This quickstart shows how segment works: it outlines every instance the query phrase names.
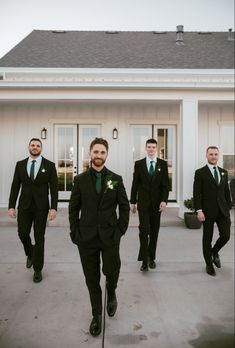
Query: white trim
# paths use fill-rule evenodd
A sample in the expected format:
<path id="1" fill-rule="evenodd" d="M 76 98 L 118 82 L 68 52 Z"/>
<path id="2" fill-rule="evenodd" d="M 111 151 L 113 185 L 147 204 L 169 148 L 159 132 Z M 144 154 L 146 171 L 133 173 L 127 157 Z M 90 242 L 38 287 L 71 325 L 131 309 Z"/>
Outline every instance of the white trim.
<path id="1" fill-rule="evenodd" d="M 51 88 L 49 87 L 74 88 L 96 87 L 105 88 L 170 88 L 210 88 L 214 89 L 219 88 L 233 88 L 234 84 L 234 69 L 76 69 L 70 68 L 66 69 L 58 68 L 0 68 L 0 72 L 4 73 L 4 80 L 0 81 L 0 87 L 8 88 L 12 87 Z"/>

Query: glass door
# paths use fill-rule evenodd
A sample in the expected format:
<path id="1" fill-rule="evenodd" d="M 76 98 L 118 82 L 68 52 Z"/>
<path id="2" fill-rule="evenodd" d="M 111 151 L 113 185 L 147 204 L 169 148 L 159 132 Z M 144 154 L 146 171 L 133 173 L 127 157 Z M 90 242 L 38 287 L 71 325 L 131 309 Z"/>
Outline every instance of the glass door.
<path id="1" fill-rule="evenodd" d="M 55 125 L 55 162 L 57 170 L 58 177 L 59 195 L 59 200 L 69 200 L 74 176 L 77 174 L 77 125 Z"/>
<path id="2" fill-rule="evenodd" d="M 157 140 L 158 144 L 157 151 L 157 156 L 163 160 L 167 161 L 169 178 L 170 185 L 169 200 L 176 200 L 176 126 L 172 125 L 168 126 L 162 125 L 154 125 L 154 135 L 153 137 Z"/>
<path id="3" fill-rule="evenodd" d="M 78 130 L 79 128 L 78 144 L 79 154 L 78 159 L 79 157 L 79 166 L 78 164 L 79 173 L 86 171 L 89 167 L 89 156 L 90 144 L 92 140 L 96 137 L 100 137 L 101 135 L 101 126 L 99 125 L 79 125 Z"/>
<path id="4" fill-rule="evenodd" d="M 130 125 L 130 145 L 132 157 L 130 160 L 132 164 L 131 170 L 128 176 L 128 185 L 130 188 L 132 183 L 134 162 L 142 158 L 146 157 L 145 145 L 147 139 L 152 138 L 156 139 L 158 143 L 157 152 L 157 157 L 165 160 L 168 164 L 168 168 L 170 185 L 169 200 L 175 201 L 177 196 L 176 193 L 177 182 L 176 177 L 176 125 L 155 125 L 151 124 L 149 125 Z"/>

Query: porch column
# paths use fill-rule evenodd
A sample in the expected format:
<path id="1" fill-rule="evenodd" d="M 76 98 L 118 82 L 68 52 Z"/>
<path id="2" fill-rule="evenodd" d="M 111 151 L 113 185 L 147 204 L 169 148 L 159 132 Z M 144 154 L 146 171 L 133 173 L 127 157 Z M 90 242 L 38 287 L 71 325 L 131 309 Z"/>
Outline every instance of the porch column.
<path id="1" fill-rule="evenodd" d="M 183 218 L 184 211 L 187 210 L 184 206 L 184 200 L 192 197 L 193 191 L 193 187 L 194 173 L 197 166 L 198 160 L 198 100 L 193 100 L 185 99 L 181 101 L 180 114 L 180 133 L 179 142 L 180 150 L 179 181 L 179 217 Z"/>

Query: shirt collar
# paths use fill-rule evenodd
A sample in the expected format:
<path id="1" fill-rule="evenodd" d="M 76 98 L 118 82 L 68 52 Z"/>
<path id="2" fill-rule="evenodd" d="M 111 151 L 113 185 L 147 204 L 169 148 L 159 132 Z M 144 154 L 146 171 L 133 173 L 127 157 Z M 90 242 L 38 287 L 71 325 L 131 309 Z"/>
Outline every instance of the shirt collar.
<path id="1" fill-rule="evenodd" d="M 214 165 L 207 163 L 207 165 L 211 171 L 215 169 L 214 168 L 215 166 L 218 171 L 218 165 Z"/>
<path id="2" fill-rule="evenodd" d="M 39 156 L 35 159 L 34 159 L 31 157 L 29 157 L 28 161 L 31 162 L 34 160 L 37 162 L 41 161 L 42 160 L 42 156 L 41 155 Z"/>
<path id="3" fill-rule="evenodd" d="M 150 162 L 154 162 L 155 165 L 157 161 L 157 157 L 156 157 L 152 159 L 147 156 L 146 159 L 147 163 L 150 164 Z"/>

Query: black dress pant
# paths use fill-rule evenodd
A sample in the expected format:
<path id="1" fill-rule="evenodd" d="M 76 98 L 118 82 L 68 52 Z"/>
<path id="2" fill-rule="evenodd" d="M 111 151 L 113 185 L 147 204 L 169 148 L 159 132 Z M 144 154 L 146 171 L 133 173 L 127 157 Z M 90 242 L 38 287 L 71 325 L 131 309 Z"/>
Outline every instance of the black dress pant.
<path id="1" fill-rule="evenodd" d="M 102 314 L 102 292 L 100 284 L 101 273 L 100 271 L 101 257 L 102 259 L 102 273 L 106 276 L 106 280 L 108 296 L 111 297 L 113 296 L 116 289 L 120 271 L 121 263 L 119 252 L 119 243 L 111 246 L 104 246 L 102 242 L 97 238 L 91 242 L 87 243 L 80 243 L 78 247 L 79 251 L 84 274 L 90 297 L 91 304 L 92 308 L 92 312 L 93 316 L 97 315 Z"/>
<path id="2" fill-rule="evenodd" d="M 231 221 L 229 217 L 225 216 L 220 212 L 218 212 L 218 214 L 216 218 L 212 218 L 206 217 L 205 221 L 203 223 L 203 239 L 202 237 L 203 254 L 204 258 L 207 265 L 211 265 L 212 263 L 212 253 L 218 253 L 221 248 L 229 241 L 230 237 L 230 229 Z M 219 232 L 219 236 L 212 249 L 212 243 L 214 228 L 214 224 L 216 223 L 217 224 Z"/>
<path id="3" fill-rule="evenodd" d="M 138 261 L 143 261 L 147 265 L 148 259 L 155 260 L 156 254 L 156 250 L 158 237 L 160 225 L 160 220 L 161 214 L 159 211 L 155 210 L 151 207 L 147 210 L 138 210 L 139 220 L 139 237 L 140 245 L 138 257 Z"/>
<path id="4" fill-rule="evenodd" d="M 28 209 L 18 209 L 18 214 L 17 218 L 18 224 L 18 234 L 20 239 L 23 244 L 26 256 L 32 258 L 33 262 L 33 267 L 35 271 L 41 271 L 43 267 L 44 263 L 44 238 L 47 220 L 48 213 L 48 209 L 44 210 L 39 210 L 33 202 Z M 35 245 L 33 246 L 30 234 L 33 225 Z"/>

